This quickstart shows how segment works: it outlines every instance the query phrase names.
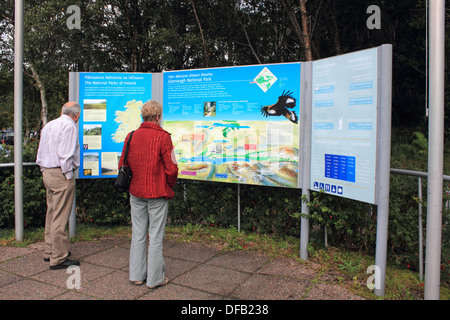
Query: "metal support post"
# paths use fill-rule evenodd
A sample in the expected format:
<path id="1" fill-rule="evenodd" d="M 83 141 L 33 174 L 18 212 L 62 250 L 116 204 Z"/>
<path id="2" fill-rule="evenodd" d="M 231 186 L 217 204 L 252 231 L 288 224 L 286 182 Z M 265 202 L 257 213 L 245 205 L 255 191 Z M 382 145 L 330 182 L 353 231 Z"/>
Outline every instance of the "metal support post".
<path id="1" fill-rule="evenodd" d="M 444 76 L 445 64 L 445 0 L 434 0 L 430 2 L 430 13 L 429 36 L 430 41 L 429 52 L 429 132 L 428 167 L 427 219 L 426 236 L 425 286 L 425 300 L 440 300 L 440 273 L 442 228 L 443 186 L 443 178 L 444 116 L 444 84 L 445 80 Z"/>
<path id="2" fill-rule="evenodd" d="M 240 185 L 238 182 L 237 187 L 237 214 L 238 228 L 238 232 L 240 232 Z"/>
<path id="3" fill-rule="evenodd" d="M 23 210 L 23 182 L 22 178 L 23 172 L 23 153 L 22 130 L 23 96 L 23 42 L 24 20 L 23 16 L 24 10 L 23 0 L 15 0 L 15 24 L 14 75 L 14 164 L 15 202 L 15 237 L 18 242 L 23 240 L 24 223 Z"/>
<path id="4" fill-rule="evenodd" d="M 385 289 L 386 264 L 387 254 L 388 228 L 389 206 L 390 169 L 391 123 L 391 104 L 392 82 L 392 45 L 382 45 L 380 49 L 381 82 L 381 89 L 379 117 L 377 121 L 379 126 L 378 157 L 378 163 L 377 208 L 377 227 L 375 264 L 378 268 L 379 274 L 378 288 L 377 285 L 374 290 L 375 295 L 384 297 Z"/>
<path id="5" fill-rule="evenodd" d="M 310 179 L 311 157 L 311 126 L 312 90 L 311 86 L 312 80 L 312 62 L 307 62 L 302 65 L 301 75 L 303 87 L 302 88 L 303 103 L 301 106 L 301 138 L 300 140 L 302 144 L 301 169 L 301 182 L 302 196 L 301 213 L 307 216 L 301 217 L 300 238 L 300 259 L 304 260 L 308 259 L 309 227 L 309 208 L 307 203 L 310 199 Z"/>
<path id="6" fill-rule="evenodd" d="M 79 103 L 79 72 L 70 72 L 69 75 L 69 101 L 73 101 Z M 79 176 L 79 168 L 74 171 L 75 186 L 74 191 L 75 193 L 72 206 L 72 210 L 69 219 L 69 238 L 74 238 L 76 235 L 76 181 Z M 77 123 L 77 128 L 79 131 L 79 123 Z"/>
<path id="7" fill-rule="evenodd" d="M 422 214 L 422 181 L 421 177 L 418 177 L 418 190 L 419 206 L 418 210 L 419 214 L 418 220 L 419 232 L 419 279 L 423 281 L 423 235 Z"/>

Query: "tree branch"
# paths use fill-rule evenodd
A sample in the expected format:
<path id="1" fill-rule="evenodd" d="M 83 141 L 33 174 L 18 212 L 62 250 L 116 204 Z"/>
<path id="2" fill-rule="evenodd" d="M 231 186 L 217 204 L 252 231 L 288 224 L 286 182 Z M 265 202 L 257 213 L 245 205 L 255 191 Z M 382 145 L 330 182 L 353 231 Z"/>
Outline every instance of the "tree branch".
<path id="1" fill-rule="evenodd" d="M 192 6 L 194 14 L 198 24 L 201 36 L 203 47 L 205 63 L 205 67 L 209 67 L 209 55 L 206 46 L 205 39 L 203 34 L 203 30 L 198 16 L 196 10 L 193 0 L 190 0 L 190 2 Z"/>

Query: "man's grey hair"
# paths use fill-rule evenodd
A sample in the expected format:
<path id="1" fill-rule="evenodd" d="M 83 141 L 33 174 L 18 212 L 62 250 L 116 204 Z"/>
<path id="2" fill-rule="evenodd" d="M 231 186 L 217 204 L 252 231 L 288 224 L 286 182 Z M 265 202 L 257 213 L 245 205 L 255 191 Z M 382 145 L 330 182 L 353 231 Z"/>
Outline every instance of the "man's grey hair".
<path id="1" fill-rule="evenodd" d="M 81 111 L 81 108 L 79 104 L 75 102 L 68 102 L 64 104 L 62 108 L 62 114 L 63 114 L 74 117 L 78 115 Z"/>

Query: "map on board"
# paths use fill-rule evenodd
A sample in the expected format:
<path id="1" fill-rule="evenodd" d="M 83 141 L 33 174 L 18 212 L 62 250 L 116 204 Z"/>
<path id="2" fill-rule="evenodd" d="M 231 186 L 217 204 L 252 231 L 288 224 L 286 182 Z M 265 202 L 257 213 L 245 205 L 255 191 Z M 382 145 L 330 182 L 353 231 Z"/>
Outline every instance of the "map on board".
<path id="1" fill-rule="evenodd" d="M 181 177 L 195 179 L 275 186 L 293 187 L 297 186 L 298 168 L 298 143 L 294 143 L 293 134 L 298 134 L 298 127 L 285 121 L 277 123 L 268 123 L 264 121 L 223 121 L 219 122 L 209 121 L 168 121 L 163 124 L 166 131 L 173 132 L 171 136 L 174 146 Z"/>
<path id="2" fill-rule="evenodd" d="M 123 111 L 119 110 L 115 111 L 115 117 L 114 121 L 119 124 L 116 130 L 112 135 L 112 140 L 117 143 L 124 142 L 126 137 L 128 133 L 139 128 L 139 127 L 142 122 L 141 113 L 141 108 L 144 102 L 140 101 L 133 100 L 127 102 L 125 106 Z"/>
<path id="3" fill-rule="evenodd" d="M 80 159 L 79 178 L 111 178 L 118 175 L 118 164 L 123 148 L 123 143 L 128 133 L 138 128 L 142 122 L 140 111 L 144 102 L 151 99 L 152 75 L 145 73 L 105 73 L 101 72 L 95 73 L 80 73 L 79 80 L 79 100 L 82 110 L 79 122 Z"/>
<path id="4" fill-rule="evenodd" d="M 222 68 L 202 70 L 187 70 L 164 73 L 164 99 L 163 128 L 170 133 L 179 169 L 179 178 L 285 187 L 298 187 L 299 175 L 299 123 L 300 63 L 294 63 L 285 65 L 250 66 L 233 68 Z"/>

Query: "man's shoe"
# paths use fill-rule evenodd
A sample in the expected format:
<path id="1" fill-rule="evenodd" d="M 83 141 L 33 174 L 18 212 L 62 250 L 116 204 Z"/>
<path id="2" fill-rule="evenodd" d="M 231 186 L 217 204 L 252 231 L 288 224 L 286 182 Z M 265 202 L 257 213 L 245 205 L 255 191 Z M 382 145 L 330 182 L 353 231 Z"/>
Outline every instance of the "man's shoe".
<path id="1" fill-rule="evenodd" d="M 46 262 L 50 262 L 50 258 L 44 258 L 45 263 Z M 70 250 L 67 256 L 68 257 L 71 255 Z"/>
<path id="2" fill-rule="evenodd" d="M 50 266 L 50 269 L 53 270 L 62 269 L 66 269 L 71 266 L 76 266 L 80 265 L 80 262 L 77 260 L 72 260 L 66 259 L 66 260 L 59 264 L 54 266 Z"/>

